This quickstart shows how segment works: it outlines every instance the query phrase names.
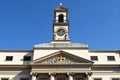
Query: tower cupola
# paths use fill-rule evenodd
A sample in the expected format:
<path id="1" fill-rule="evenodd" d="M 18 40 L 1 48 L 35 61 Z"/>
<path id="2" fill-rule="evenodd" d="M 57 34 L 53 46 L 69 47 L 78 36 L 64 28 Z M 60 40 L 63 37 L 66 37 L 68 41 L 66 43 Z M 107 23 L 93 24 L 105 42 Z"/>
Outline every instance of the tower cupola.
<path id="1" fill-rule="evenodd" d="M 53 42 L 64 42 L 62 41 L 66 42 L 70 42 L 69 35 L 69 27 L 68 14 L 68 9 L 64 7 L 61 5 L 60 6 L 54 9 L 54 16 L 53 29 Z"/>

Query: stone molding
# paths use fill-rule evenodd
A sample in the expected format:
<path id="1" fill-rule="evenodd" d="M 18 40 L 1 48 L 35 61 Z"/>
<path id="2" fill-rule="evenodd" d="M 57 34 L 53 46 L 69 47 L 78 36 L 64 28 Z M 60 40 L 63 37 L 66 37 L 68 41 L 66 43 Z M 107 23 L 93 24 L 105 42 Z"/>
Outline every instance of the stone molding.
<path id="1" fill-rule="evenodd" d="M 93 72 L 93 75 L 120 75 L 120 72 Z"/>
<path id="2" fill-rule="evenodd" d="M 1 70 L 0 75 L 18 75 L 16 74 L 23 75 L 29 75 L 31 73 L 27 72 L 15 71 L 2 71 Z"/>

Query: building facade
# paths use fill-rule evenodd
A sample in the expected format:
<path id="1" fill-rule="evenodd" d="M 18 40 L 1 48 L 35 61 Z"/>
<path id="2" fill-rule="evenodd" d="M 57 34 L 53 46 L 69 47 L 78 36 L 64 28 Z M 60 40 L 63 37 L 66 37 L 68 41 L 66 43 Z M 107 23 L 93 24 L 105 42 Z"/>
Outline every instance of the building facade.
<path id="1" fill-rule="evenodd" d="M 84 44 L 75 43 L 71 43 L 69 36 L 69 21 L 67 20 L 68 16 L 68 9 L 62 6 L 58 6 L 60 7 L 55 8 L 54 13 L 54 17 L 55 19 L 53 23 L 53 40 L 49 43 L 42 44 L 38 44 L 34 46 L 33 50 L 0 50 L 0 80 L 120 80 L 120 51 L 118 50 L 89 50 L 89 49 L 88 45 Z"/>

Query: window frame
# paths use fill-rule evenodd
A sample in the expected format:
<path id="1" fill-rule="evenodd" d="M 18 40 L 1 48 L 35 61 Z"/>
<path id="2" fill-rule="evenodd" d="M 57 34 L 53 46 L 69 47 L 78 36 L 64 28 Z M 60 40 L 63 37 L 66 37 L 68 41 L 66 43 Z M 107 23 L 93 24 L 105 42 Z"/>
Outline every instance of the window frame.
<path id="1" fill-rule="evenodd" d="M 13 56 L 6 56 L 5 62 L 6 61 L 13 61 Z"/>
<path id="2" fill-rule="evenodd" d="M 115 56 L 107 56 L 107 60 L 110 61 L 115 61 Z"/>
<path id="3" fill-rule="evenodd" d="M 98 61 L 98 56 L 90 56 L 90 59 L 93 61 Z"/>
<path id="4" fill-rule="evenodd" d="M 32 57 L 30 56 L 24 56 L 23 59 L 23 61 L 31 61 Z M 31 59 L 28 59 L 29 57 Z M 27 59 L 25 59 L 26 57 Z"/>

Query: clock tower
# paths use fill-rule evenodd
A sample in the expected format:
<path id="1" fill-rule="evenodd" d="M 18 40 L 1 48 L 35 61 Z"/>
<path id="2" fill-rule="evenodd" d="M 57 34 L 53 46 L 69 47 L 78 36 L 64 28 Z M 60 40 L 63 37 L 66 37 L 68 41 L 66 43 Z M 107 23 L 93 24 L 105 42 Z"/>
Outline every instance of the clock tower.
<path id="1" fill-rule="evenodd" d="M 60 6 L 54 9 L 54 16 L 53 29 L 53 41 L 51 42 L 56 42 L 54 43 L 59 42 L 70 43 L 69 34 L 69 23 L 67 19 L 68 17 L 68 9 L 64 7 L 61 5 Z"/>

